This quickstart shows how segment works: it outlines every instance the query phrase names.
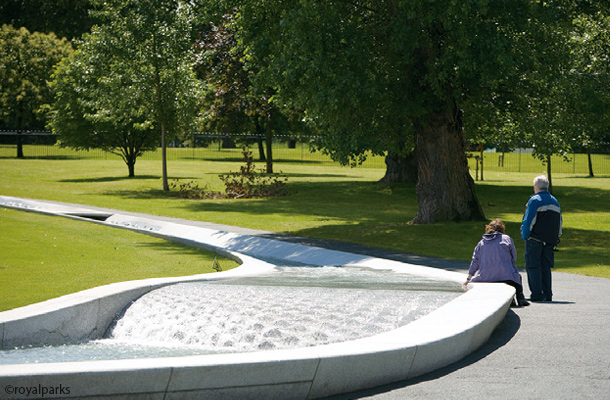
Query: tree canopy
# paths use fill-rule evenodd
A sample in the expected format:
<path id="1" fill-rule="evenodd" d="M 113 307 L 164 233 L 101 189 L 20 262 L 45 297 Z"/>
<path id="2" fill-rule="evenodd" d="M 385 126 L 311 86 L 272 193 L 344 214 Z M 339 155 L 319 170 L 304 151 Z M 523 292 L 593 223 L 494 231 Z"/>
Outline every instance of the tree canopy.
<path id="1" fill-rule="evenodd" d="M 74 57 L 60 66 L 56 76 L 57 102 L 54 107 L 53 129 L 65 139 L 67 144 L 78 146 L 111 146 L 124 153 L 124 144 L 128 141 L 133 144 L 133 135 L 138 136 L 139 150 L 131 146 L 133 155 L 153 147 L 153 143 L 160 140 L 163 153 L 162 169 L 164 190 L 169 190 L 165 152 L 167 139 L 189 131 L 197 115 L 197 107 L 201 86 L 193 73 L 192 36 L 193 17 L 188 3 L 177 0 L 154 0 L 143 2 L 132 0 L 100 0 L 95 15 L 102 23 L 93 28 L 91 34 L 85 34 Z M 88 136 L 82 140 L 77 139 L 78 134 Z M 114 135 L 115 140 L 105 140 L 109 135 Z M 100 138 L 96 141 L 90 140 L 92 136 Z"/>
<path id="2" fill-rule="evenodd" d="M 302 122 L 303 115 L 297 111 L 283 108 L 272 102 L 271 99 L 275 93 L 274 89 L 268 86 L 259 86 L 252 80 L 256 75 L 255 65 L 244 63 L 242 51 L 238 48 L 235 33 L 234 14 L 226 13 L 221 20 L 202 33 L 200 38 L 195 44 L 197 59 L 195 67 L 199 77 L 204 81 L 208 89 L 204 106 L 205 112 L 201 120 L 205 128 L 222 132 L 253 132 L 257 137 L 261 159 L 267 161 L 266 173 L 273 173 L 273 161 L 272 144 L 274 136 L 278 134 L 297 134 L 306 130 L 306 126 Z M 264 136 L 266 145 L 266 155 L 261 141 Z"/>
<path id="3" fill-rule="evenodd" d="M 276 89 L 273 100 L 278 104 L 305 110 L 310 122 L 325 133 L 323 145 L 337 160 L 357 159 L 369 150 L 378 153 L 390 150 L 403 153 L 415 148 L 418 167 L 417 189 L 419 210 L 413 222 L 420 223 L 484 218 L 476 196 L 464 153 L 464 132 L 473 133 L 485 125 L 488 130 L 500 129 L 513 119 L 522 127 L 530 127 L 553 120 L 558 110 L 552 106 L 549 90 L 558 84 L 570 59 L 570 48 L 567 44 L 574 31 L 574 19 L 583 13 L 590 13 L 595 5 L 565 0 L 540 1 L 530 0 L 479 0 L 460 2 L 450 0 L 410 1 L 391 0 L 375 1 L 244 0 L 220 2 L 228 9 L 237 9 L 238 39 L 247 62 L 257 66 L 257 79 Z M 552 127 L 541 132 L 556 132 Z"/>
<path id="4" fill-rule="evenodd" d="M 53 97 L 52 91 L 49 85 L 54 66 L 73 51 L 71 44 L 64 39 L 58 39 L 55 35 L 29 31 L 25 28 L 16 29 L 9 25 L 3 25 L 0 29 L 0 125 L 5 129 L 10 129 L 19 131 L 27 129 L 43 129 L 45 125 L 45 115 L 40 107 L 51 102 Z M 22 158 L 23 154 L 21 143 L 18 142 L 17 157 Z"/>
<path id="5" fill-rule="evenodd" d="M 78 38 L 84 33 L 89 31 L 96 20 L 89 15 L 89 10 L 93 8 L 93 0 L 56 0 L 52 1 L 44 0 L 3 0 L 0 4 L 0 24 L 8 24 L 18 27 L 26 27 L 30 32 L 53 33 L 58 37 L 70 39 Z"/>

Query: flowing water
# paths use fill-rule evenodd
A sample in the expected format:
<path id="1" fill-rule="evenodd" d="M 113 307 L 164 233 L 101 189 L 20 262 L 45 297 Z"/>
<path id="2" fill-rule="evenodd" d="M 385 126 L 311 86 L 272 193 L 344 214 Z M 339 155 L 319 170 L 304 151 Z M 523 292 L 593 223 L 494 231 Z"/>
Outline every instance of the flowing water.
<path id="1" fill-rule="evenodd" d="M 179 356 L 201 354 L 245 352 L 315 346 L 363 338 L 401 327 L 459 296 L 459 287 L 456 283 L 427 280 L 411 275 L 363 268 L 333 267 L 278 267 L 276 271 L 267 275 L 210 282 L 188 283 L 169 286 L 152 291 L 133 302 L 109 328 L 104 339 L 73 345 L 24 348 L 0 351 L 0 364 L 51 362 Z"/>

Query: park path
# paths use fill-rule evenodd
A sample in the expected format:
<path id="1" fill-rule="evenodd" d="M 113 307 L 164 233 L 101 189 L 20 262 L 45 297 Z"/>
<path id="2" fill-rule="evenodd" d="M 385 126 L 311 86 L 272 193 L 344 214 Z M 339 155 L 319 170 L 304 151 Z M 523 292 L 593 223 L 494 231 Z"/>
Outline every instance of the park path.
<path id="1" fill-rule="evenodd" d="M 528 307 L 509 310 L 505 318 L 482 347 L 458 362 L 418 378 L 348 394 L 334 396 L 333 399 L 364 399 L 387 400 L 417 399 L 444 400 L 450 399 L 487 400 L 491 399 L 516 400 L 539 399 L 543 400 L 582 399 L 610 400 L 610 279 L 589 277 L 558 272 L 553 272 L 554 302 L 534 303 Z M 242 234 L 266 237 L 338 250 L 458 271 L 467 271 L 468 263 L 463 261 L 442 260 L 339 242 L 293 237 L 231 226 L 161 217 L 155 218 Z M 524 278 L 526 297 L 530 291 Z M 111 212 L 115 210 L 98 209 Z"/>
<path id="2" fill-rule="evenodd" d="M 553 276 L 554 302 L 533 303 L 528 307 L 511 309 L 485 345 L 465 358 L 451 365 L 418 378 L 376 388 L 333 397 L 333 399 L 364 399 L 387 400 L 419 399 L 442 400 L 453 399 L 484 400 L 495 399 L 512 400 L 562 400 L 583 399 L 610 400 L 610 279 L 581 276 L 554 271 Z M 190 223 L 236 233 L 262 236 L 321 247 L 458 271 L 466 273 L 469 263 L 462 261 L 444 260 L 338 242 L 294 237 L 236 227 L 191 221 Z M 523 271 L 526 297 L 529 293 L 526 276 Z"/>
<path id="3" fill-rule="evenodd" d="M 553 272 L 554 301 L 549 303 L 534 303 L 528 307 L 509 310 L 505 318 L 482 348 L 457 363 L 415 379 L 373 389 L 335 397 L 335 399 L 364 399 L 387 400 L 410 399 L 485 399 L 554 399 L 610 399 L 610 279 L 598 278 Z"/>

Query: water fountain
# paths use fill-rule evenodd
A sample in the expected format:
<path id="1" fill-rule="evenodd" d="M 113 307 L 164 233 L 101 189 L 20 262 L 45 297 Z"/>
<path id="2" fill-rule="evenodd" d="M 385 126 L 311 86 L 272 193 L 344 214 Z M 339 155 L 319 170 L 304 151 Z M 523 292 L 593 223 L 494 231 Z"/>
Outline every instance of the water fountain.
<path id="1" fill-rule="evenodd" d="M 243 264 L 234 270 L 181 278 L 153 279 L 107 285 L 29 306 L 0 313 L 0 345 L 4 349 L 45 344 L 61 350 L 66 343 L 103 341 L 112 338 L 125 341 L 138 339 L 144 324 L 126 318 L 113 323 L 115 316 L 137 299 L 125 314 L 141 315 L 147 308 L 145 301 L 174 306 L 181 297 L 187 311 L 180 315 L 196 314 L 180 328 L 169 335 L 186 346 L 165 354 L 158 347 L 149 355 L 109 360 L 61 361 L 54 358 L 42 363 L 0 362 L 0 384 L 9 398 L 27 398 L 25 388 L 52 388 L 60 385 L 71 390 L 67 397 L 128 395 L 132 398 L 270 397 L 291 398 L 316 398 L 410 378 L 444 366 L 465 356 L 481 345 L 504 316 L 514 293 L 513 288 L 499 284 L 479 284 L 460 296 L 449 288 L 459 288 L 463 274 L 360 255 L 284 242 L 253 235 L 239 234 L 165 219 L 76 206 L 0 196 L 0 205 L 90 221 L 136 231 L 209 249 L 240 260 Z M 308 304 L 307 299 L 342 298 L 347 314 L 337 314 L 302 335 L 263 323 L 252 323 L 254 331 L 237 333 L 230 327 L 217 333 L 215 342 L 225 349 L 200 345 L 197 340 L 214 338 L 214 334 L 193 335 L 193 330 L 202 328 L 201 319 L 212 317 L 199 313 L 201 296 L 221 298 L 236 291 L 246 296 L 235 301 L 241 311 L 252 296 L 267 296 L 251 302 L 267 313 L 255 317 L 276 322 L 284 304 Z M 424 303 L 431 306 L 407 321 L 410 307 L 388 307 L 393 304 L 408 304 L 414 292 L 402 290 L 414 279 L 449 296 L 435 305 L 436 294 L 424 295 Z M 365 319 L 352 323 L 357 328 L 365 327 L 363 334 L 342 326 L 352 310 L 346 304 L 361 308 Z M 286 327 L 299 327 L 298 316 L 305 313 L 296 307 L 292 317 L 284 321 Z M 345 283 L 345 276 L 375 275 L 374 284 L 370 280 Z M 322 278 L 303 277 L 303 271 L 325 274 Z M 326 316 L 338 306 L 328 305 L 319 313 Z M 209 310 L 227 312 L 221 304 L 213 303 Z M 324 282 L 326 289 L 302 283 L 311 281 Z M 274 279 L 287 273 L 287 283 L 279 284 Z M 166 333 L 156 337 L 168 348 Z M 216 320 L 221 325 L 231 317 L 227 314 Z M 255 348 L 243 348 L 250 337 Z M 197 348 L 196 352 L 184 353 L 184 347 Z M 315 311 L 320 304 L 334 304 L 325 300 L 313 306 Z M 292 301 L 280 301 L 286 296 L 292 296 Z M 390 292 L 392 301 L 381 295 Z"/>

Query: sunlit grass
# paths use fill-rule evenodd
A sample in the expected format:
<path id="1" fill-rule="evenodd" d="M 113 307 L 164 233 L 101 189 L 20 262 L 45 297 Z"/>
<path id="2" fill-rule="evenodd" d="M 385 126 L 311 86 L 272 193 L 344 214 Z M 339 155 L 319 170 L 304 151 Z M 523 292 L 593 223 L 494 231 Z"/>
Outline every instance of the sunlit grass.
<path id="1" fill-rule="evenodd" d="M 181 199 L 161 191 L 160 160 L 139 160 L 136 166 L 136 178 L 126 178 L 126 166 L 118 160 L 72 159 L 24 159 L 0 158 L 0 195 L 53 200 L 231 225 L 301 236 L 344 241 L 422 255 L 468 261 L 482 233 L 485 221 L 427 225 L 409 225 L 417 210 L 415 187 L 411 185 L 383 185 L 377 183 L 385 171 L 379 168 L 350 168 L 312 162 L 303 164 L 291 162 L 277 163 L 274 168 L 288 178 L 289 196 L 263 199 L 217 200 L 191 200 Z M 553 175 L 554 193 L 562 205 L 564 221 L 564 234 L 556 256 L 556 270 L 610 278 L 610 250 L 607 244 L 610 239 L 610 173 L 592 179 L 568 173 Z M 518 266 L 523 267 L 523 243 L 519 237 L 519 229 L 525 205 L 532 192 L 532 180 L 537 173 L 510 173 L 486 171 L 484 181 L 477 181 L 476 191 L 488 219 L 501 218 L 507 223 L 507 233 L 513 237 L 518 250 Z M 169 178 L 195 182 L 200 186 L 219 191 L 223 189 L 218 174 L 239 170 L 241 163 L 237 158 L 229 161 L 177 160 L 169 162 Z M 25 247 L 17 248 L 15 257 L 23 257 L 38 268 L 36 253 L 26 250 L 37 247 L 34 235 L 25 238 L 5 229 L 3 219 L 0 240 L 7 244 L 12 236 L 21 237 Z M 89 232 L 95 232 L 94 237 L 106 231 L 109 239 L 119 235 L 116 230 L 85 223 L 78 237 L 89 238 L 82 246 L 99 246 Z M 134 254 L 146 249 L 161 253 L 165 245 L 159 245 L 131 247 Z M 126 280 L 118 266 L 109 270 L 116 280 Z M 59 280 L 57 295 L 62 291 L 62 273 L 56 273 L 51 280 Z M 116 252 L 113 246 L 96 249 L 99 254 Z M 31 225 L 48 216 L 28 215 Z M 57 271 L 74 267 L 62 262 L 56 266 Z M 103 275 L 108 271 L 98 266 L 91 271 Z M 4 249 L 0 263 L 6 265 Z M 1 276 L 0 283 L 9 286 Z M 0 288 L 3 301 L 5 288 Z M 71 262 L 77 263 L 78 257 L 74 256 Z"/>
<path id="2" fill-rule="evenodd" d="M 213 272 L 212 266 L 215 254 L 125 230 L 109 228 L 87 222 L 0 208 L 0 239 L 2 243 L 2 251 L 0 259 L 0 311 L 6 310 L 97 286 L 116 282 L 159 277 L 182 276 Z M 219 257 L 221 268 L 228 269 L 238 266 L 236 262 Z"/>

